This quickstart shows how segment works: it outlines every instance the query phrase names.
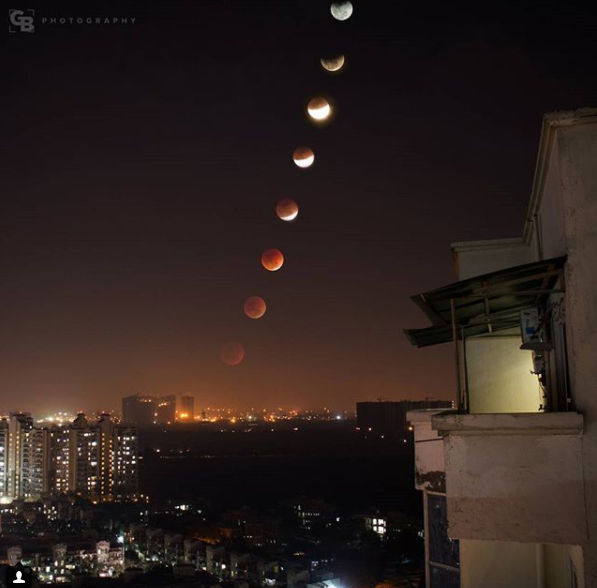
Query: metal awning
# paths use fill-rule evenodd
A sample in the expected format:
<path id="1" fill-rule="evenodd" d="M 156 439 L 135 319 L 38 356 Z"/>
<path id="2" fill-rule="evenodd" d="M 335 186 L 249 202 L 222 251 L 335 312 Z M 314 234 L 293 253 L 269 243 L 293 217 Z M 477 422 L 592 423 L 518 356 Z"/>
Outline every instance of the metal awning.
<path id="1" fill-rule="evenodd" d="M 457 282 L 447 286 L 410 297 L 425 313 L 432 322 L 433 326 L 420 329 L 406 329 L 405 333 L 412 344 L 421 347 L 452 341 L 454 329 L 452 322 L 453 315 L 459 335 L 465 337 L 484 334 L 519 326 L 519 311 L 537 306 L 551 293 L 555 292 L 554 288 L 559 280 L 561 289 L 563 289 L 562 269 L 566 261 L 566 257 L 559 257 L 522 265 Z"/>

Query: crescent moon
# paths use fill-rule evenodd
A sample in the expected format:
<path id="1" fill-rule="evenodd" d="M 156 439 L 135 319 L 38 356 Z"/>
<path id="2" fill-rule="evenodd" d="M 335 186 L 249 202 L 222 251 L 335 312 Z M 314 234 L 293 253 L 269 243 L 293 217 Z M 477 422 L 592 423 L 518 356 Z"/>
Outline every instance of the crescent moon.
<path id="1" fill-rule="evenodd" d="M 277 203 L 276 208 L 276 213 L 279 218 L 284 221 L 293 221 L 298 215 L 299 210 L 298 206 L 295 201 L 289 198 L 283 198 Z"/>
<path id="2" fill-rule="evenodd" d="M 322 67 L 327 71 L 332 72 L 336 72 L 342 69 L 345 63 L 345 55 L 340 55 L 334 58 L 321 58 L 320 61 Z"/>
<path id="3" fill-rule="evenodd" d="M 340 21 L 344 21 L 350 18 L 353 12 L 353 4 L 347 0 L 343 2 L 332 2 L 330 9 L 332 15 L 335 19 Z"/>
<path id="4" fill-rule="evenodd" d="M 328 118 L 331 112 L 331 107 L 327 100 L 321 97 L 317 97 L 310 100 L 307 107 L 307 112 L 311 118 L 317 121 L 322 121 Z"/>

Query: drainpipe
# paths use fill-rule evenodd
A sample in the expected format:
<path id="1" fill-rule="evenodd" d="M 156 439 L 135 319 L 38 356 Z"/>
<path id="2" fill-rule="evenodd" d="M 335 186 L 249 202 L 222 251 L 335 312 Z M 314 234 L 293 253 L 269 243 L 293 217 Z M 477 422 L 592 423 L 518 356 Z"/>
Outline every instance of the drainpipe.
<path id="1" fill-rule="evenodd" d="M 536 566 L 537 588 L 545 588 L 546 585 L 545 580 L 545 545 L 541 543 L 536 543 Z"/>

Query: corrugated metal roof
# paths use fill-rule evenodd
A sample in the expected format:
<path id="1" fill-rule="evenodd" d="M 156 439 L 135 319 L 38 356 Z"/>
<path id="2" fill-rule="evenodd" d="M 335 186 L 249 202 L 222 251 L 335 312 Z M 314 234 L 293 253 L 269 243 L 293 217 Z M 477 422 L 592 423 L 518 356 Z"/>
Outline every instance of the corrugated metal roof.
<path id="1" fill-rule="evenodd" d="M 467 337 L 512 328 L 519 325 L 519 314 L 521 310 L 535 307 L 551 293 L 559 280 L 563 289 L 562 269 L 566 261 L 566 257 L 559 257 L 513 267 L 458 282 L 427 292 L 410 297 L 425 313 L 433 323 L 432 327 L 404 330 L 412 345 L 420 347 L 453 341 L 452 329 L 451 306 L 453 300 L 457 329 Z"/>

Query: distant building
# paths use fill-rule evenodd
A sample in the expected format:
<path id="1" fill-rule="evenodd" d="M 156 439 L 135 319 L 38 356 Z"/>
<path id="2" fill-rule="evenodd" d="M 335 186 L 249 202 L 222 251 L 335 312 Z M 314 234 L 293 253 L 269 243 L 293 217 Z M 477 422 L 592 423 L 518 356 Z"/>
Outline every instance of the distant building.
<path id="1" fill-rule="evenodd" d="M 179 420 L 193 420 L 195 414 L 194 397 L 192 396 L 186 395 L 181 397 L 180 402 L 180 408 L 178 412 L 178 416 Z"/>
<path id="2" fill-rule="evenodd" d="M 159 424 L 171 424 L 175 422 L 176 418 L 176 395 L 169 395 L 158 398 L 155 404 L 155 422 Z"/>
<path id="3" fill-rule="evenodd" d="M 151 425 L 155 420 L 155 410 L 156 398 L 149 396 L 142 396 L 137 394 L 122 398 L 122 412 L 123 422 L 140 426 L 145 425 Z"/>
<path id="4" fill-rule="evenodd" d="M 361 432 L 388 435 L 403 435 L 407 433 L 408 429 L 406 414 L 409 410 L 427 409 L 431 408 L 440 409 L 451 409 L 453 405 L 452 401 L 434 400 L 424 400 L 418 401 L 405 400 L 397 401 L 357 402 L 357 426 Z"/>
<path id="5" fill-rule="evenodd" d="M 73 493 L 94 501 L 135 500 L 137 496 L 137 455 L 138 451 L 136 430 L 134 426 L 114 423 L 108 414 L 102 414 L 99 420 L 90 422 L 83 413 L 79 414 L 70 426 L 39 427 L 34 425 L 33 420 L 28 413 L 12 413 L 8 419 L 0 420 L 0 499 L 7 501 L 18 499 L 37 500 L 47 497 Z"/>

